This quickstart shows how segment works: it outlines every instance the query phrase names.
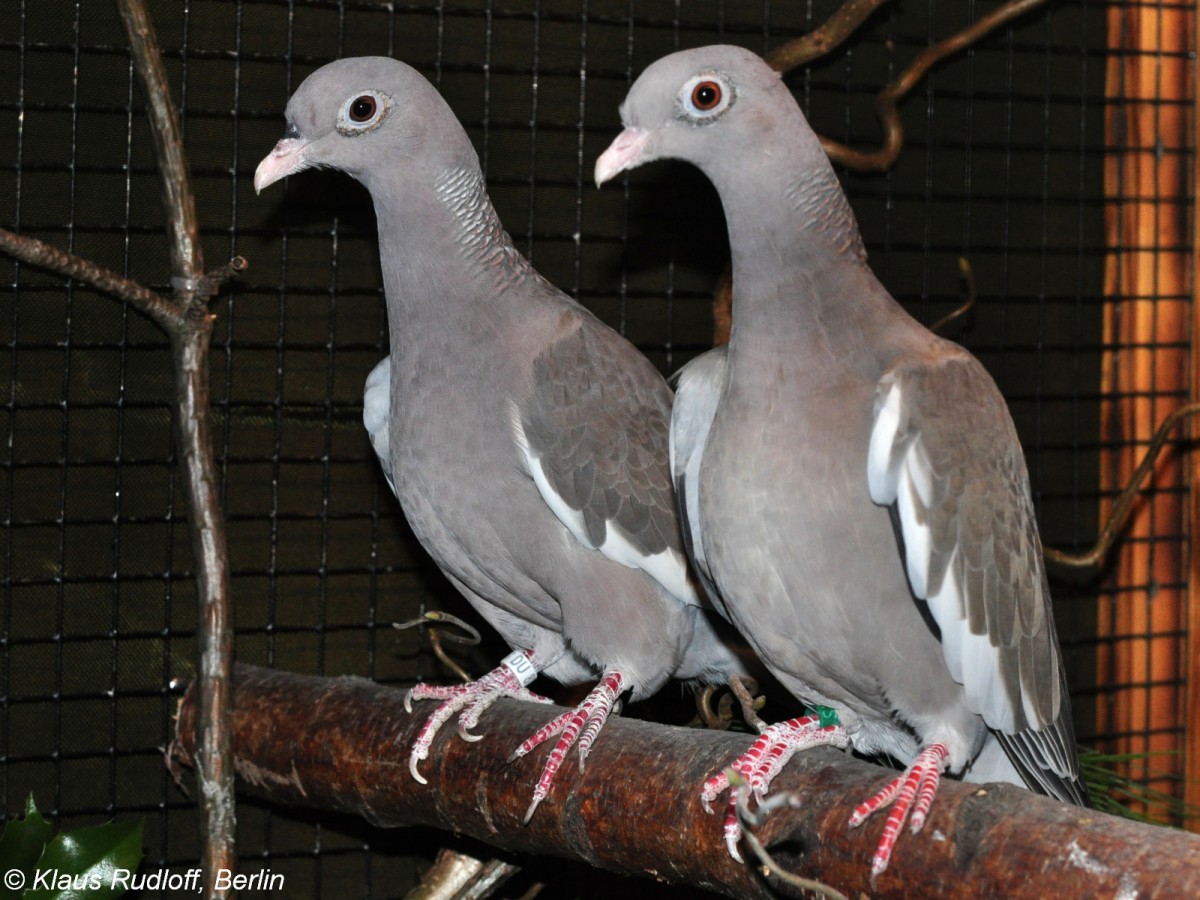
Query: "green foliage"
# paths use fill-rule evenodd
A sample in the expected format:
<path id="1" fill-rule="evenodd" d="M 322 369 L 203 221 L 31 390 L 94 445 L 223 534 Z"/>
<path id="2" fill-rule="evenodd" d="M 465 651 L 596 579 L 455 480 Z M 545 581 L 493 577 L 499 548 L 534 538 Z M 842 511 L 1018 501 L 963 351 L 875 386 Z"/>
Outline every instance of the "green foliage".
<path id="1" fill-rule="evenodd" d="M 1100 811 L 1146 823 L 1161 825 L 1166 823 L 1183 822 L 1200 816 L 1200 810 L 1185 803 L 1181 797 L 1149 786 L 1149 782 L 1167 780 L 1180 782 L 1179 776 L 1149 768 L 1147 764 L 1151 757 L 1177 755 L 1172 751 L 1118 754 L 1106 754 L 1080 747 L 1079 751 L 1080 771 L 1090 791 L 1094 807 Z M 1129 809 L 1131 805 L 1145 805 L 1147 812 L 1143 813 Z"/>
<path id="2" fill-rule="evenodd" d="M 53 835 L 53 829 L 40 814 L 31 795 L 27 801 L 24 818 L 7 823 L 0 838 L 0 898 L 20 898 L 24 900 L 104 900 L 122 895 L 126 890 L 123 886 L 110 887 L 114 874 L 121 870 L 135 872 L 142 858 L 142 822 L 101 825 Z"/>
<path id="3" fill-rule="evenodd" d="M 0 871 L 6 874 L 15 869 L 23 875 L 22 884 L 31 883 L 38 862 L 54 831 L 37 809 L 31 794 L 27 800 L 24 818 L 8 823 L 0 837 Z M 22 892 L 13 890 L 9 879 L 5 877 L 2 889 L 4 897 L 20 897 Z"/>

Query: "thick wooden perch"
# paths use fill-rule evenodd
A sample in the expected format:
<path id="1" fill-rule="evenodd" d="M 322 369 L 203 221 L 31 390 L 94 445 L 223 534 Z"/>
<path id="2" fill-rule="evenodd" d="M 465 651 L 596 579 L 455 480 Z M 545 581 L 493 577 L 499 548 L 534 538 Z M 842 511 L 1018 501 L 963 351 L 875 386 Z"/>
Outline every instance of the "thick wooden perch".
<path id="1" fill-rule="evenodd" d="M 620 718 L 610 720 L 579 777 L 572 760 L 528 826 L 520 824 L 545 753 L 509 764 L 508 752 L 554 713 L 553 708 L 504 700 L 486 714 L 477 730 L 486 739 L 468 744 L 448 724 L 421 770 L 429 785 L 416 784 L 407 770 L 407 750 L 433 706 L 418 703 L 412 716 L 404 711 L 403 693 L 357 678 L 321 679 L 239 665 L 235 671 L 233 744 L 240 788 L 274 802 L 358 814 L 377 826 L 425 825 L 464 833 L 506 850 L 576 859 L 619 873 L 636 874 L 748 898 L 778 896 L 784 893 L 756 867 L 735 863 L 724 850 L 720 817 L 705 815 L 697 799 L 702 781 L 745 749 L 749 736 L 666 726 Z M 1015 788 L 944 782 L 923 834 L 904 834 L 890 868 L 871 886 L 868 863 L 883 824 L 882 818 L 853 831 L 846 826 L 853 806 L 889 776 L 885 770 L 831 749 L 801 753 L 776 781 L 776 790 L 798 790 L 803 807 L 776 810 L 756 833 L 782 867 L 854 895 L 889 896 L 1200 896 L 1200 837 L 1062 805 Z M 195 696 L 190 688 L 180 710 L 173 754 L 189 765 L 194 748 Z"/>

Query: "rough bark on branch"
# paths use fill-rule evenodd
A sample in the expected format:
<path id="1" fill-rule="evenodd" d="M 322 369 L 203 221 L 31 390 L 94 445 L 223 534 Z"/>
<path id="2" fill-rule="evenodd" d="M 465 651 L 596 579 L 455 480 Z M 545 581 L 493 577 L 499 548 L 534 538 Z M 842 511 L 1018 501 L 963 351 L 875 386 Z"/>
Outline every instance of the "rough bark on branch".
<path id="1" fill-rule="evenodd" d="M 702 780 L 746 748 L 748 736 L 612 718 L 596 743 L 582 777 L 570 761 L 528 826 L 520 824 L 545 753 L 509 764 L 508 752 L 555 712 L 546 707 L 503 700 L 485 714 L 477 730 L 486 739 L 468 745 L 447 725 L 421 769 L 430 784 L 418 785 L 407 771 L 407 750 L 433 706 L 417 703 L 411 716 L 403 710 L 403 693 L 356 678 L 321 679 L 238 665 L 233 695 L 235 763 L 241 789 L 278 803 L 354 813 L 379 826 L 424 825 L 462 832 L 506 850 L 576 859 L 619 873 L 637 874 L 748 898 L 780 896 L 755 867 L 736 864 L 723 849 L 720 817 L 705 815 L 697 799 Z M 1008 786 L 977 786 L 945 781 L 923 833 L 902 835 L 896 858 L 874 886 L 869 883 L 869 861 L 883 825 L 881 818 L 853 831 L 846 824 L 855 804 L 879 787 L 889 772 L 833 750 L 821 749 L 798 755 L 776 781 L 776 790 L 799 790 L 803 808 L 774 811 L 757 834 L 783 867 L 855 895 L 902 896 L 1200 896 L 1200 837 L 1059 804 Z M 190 688 L 180 711 L 173 754 L 189 764 L 194 747 L 195 699 Z"/>
<path id="2" fill-rule="evenodd" d="M 166 68 L 144 0 L 114 0 L 129 42 L 131 58 L 143 87 L 162 187 L 171 259 L 173 298 L 181 315 L 165 323 L 172 340 L 176 388 L 176 426 L 188 508 L 198 595 L 197 653 L 200 684 L 199 729 L 200 832 L 204 847 L 202 861 L 206 897 L 218 900 L 230 892 L 217 887 L 215 872 L 234 869 L 236 862 L 234 777 L 230 767 L 230 714 L 228 706 L 233 655 L 233 636 L 227 540 L 211 434 L 208 362 L 213 318 L 207 304 L 228 276 L 246 266 L 240 259 L 206 276 L 195 203 L 177 110 L 172 100 Z"/>

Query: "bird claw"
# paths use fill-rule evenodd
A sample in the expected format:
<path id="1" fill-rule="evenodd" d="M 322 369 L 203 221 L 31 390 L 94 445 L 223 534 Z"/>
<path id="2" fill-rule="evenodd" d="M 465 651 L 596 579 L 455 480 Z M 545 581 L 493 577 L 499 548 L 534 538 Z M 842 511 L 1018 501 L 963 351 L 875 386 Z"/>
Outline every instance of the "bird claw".
<path id="1" fill-rule="evenodd" d="M 769 787 L 773 779 L 797 751 L 820 745 L 847 746 L 850 738 L 840 725 L 822 726 L 817 716 L 807 716 L 769 726 L 733 764 L 707 780 L 701 792 L 701 803 L 705 810 L 712 813 L 710 802 L 727 789 L 732 790 L 724 824 L 725 842 L 731 857 L 740 862 L 744 861 L 736 848 L 742 834 L 742 827 L 737 814 L 737 792 L 734 788 L 734 781 L 747 784 L 757 803 L 763 805 Z"/>
<path id="2" fill-rule="evenodd" d="M 537 791 L 535 791 L 534 797 L 523 818 L 523 824 L 528 825 L 532 818 L 533 814 L 544 798 L 545 795 L 541 794 Z"/>
<path id="3" fill-rule="evenodd" d="M 708 814 L 715 814 L 711 805 L 712 801 L 727 789 L 731 787 L 731 772 L 736 771 L 731 767 L 727 767 L 705 781 L 700 797 L 702 806 Z"/>
<path id="4" fill-rule="evenodd" d="M 419 760 L 415 753 L 410 757 L 409 764 L 409 771 L 413 778 L 421 785 L 427 785 L 429 781 L 419 774 L 417 767 Z"/>
<path id="5" fill-rule="evenodd" d="M 885 823 L 883 833 L 872 860 L 872 880 L 887 869 L 897 839 L 908 819 L 909 831 L 916 834 L 923 828 L 937 790 L 949 751 L 945 744 L 937 743 L 923 749 L 904 772 L 886 785 L 883 789 L 856 808 L 850 819 L 851 828 L 862 824 L 875 812 L 891 804 L 891 810 Z"/>
<path id="6" fill-rule="evenodd" d="M 405 694 L 405 709 L 411 713 L 413 700 L 440 700 L 440 704 L 426 721 L 413 744 L 408 768 L 415 780 L 422 784 L 428 783 L 417 771 L 417 764 L 427 757 L 435 737 L 443 725 L 455 714 L 459 714 L 457 732 L 465 742 L 478 742 L 484 735 L 471 733 L 484 711 L 497 700 L 506 697 L 534 702 L 549 703 L 548 699 L 527 690 L 512 669 L 503 665 L 476 681 L 465 684 L 446 686 L 416 685 Z M 527 650 L 526 657 L 533 658 Z"/>
<path id="7" fill-rule="evenodd" d="M 744 860 L 737 849 L 737 845 L 741 836 L 741 829 L 739 828 L 735 831 L 726 830 L 725 841 L 728 852 L 735 861 L 740 864 L 744 864 Z"/>
<path id="8" fill-rule="evenodd" d="M 537 807 L 549 793 L 555 777 L 568 751 L 578 740 L 579 770 L 584 771 L 584 762 L 592 746 L 612 711 L 624 684 L 624 677 L 618 670 L 609 670 L 584 701 L 576 708 L 554 718 L 516 748 L 509 757 L 510 762 L 526 755 L 538 746 L 555 736 L 560 735 L 545 764 L 535 789 L 533 800 L 527 812 L 525 822 L 529 821 Z"/>

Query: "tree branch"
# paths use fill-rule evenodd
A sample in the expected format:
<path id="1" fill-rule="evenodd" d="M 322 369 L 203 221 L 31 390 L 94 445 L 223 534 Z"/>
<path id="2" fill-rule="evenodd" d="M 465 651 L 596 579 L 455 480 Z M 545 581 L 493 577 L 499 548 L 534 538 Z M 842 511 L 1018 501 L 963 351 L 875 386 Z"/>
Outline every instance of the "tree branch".
<path id="1" fill-rule="evenodd" d="M 158 294 L 127 278 L 78 256 L 61 250 L 36 239 L 0 228 L 0 250 L 26 263 L 49 270 L 83 283 L 130 303 L 152 318 L 167 330 L 173 328 L 178 317 L 178 311 L 171 303 Z"/>
<path id="2" fill-rule="evenodd" d="M 169 83 L 154 29 L 142 0 L 115 0 L 127 34 L 134 63 L 143 86 L 162 186 L 172 261 L 172 271 L 177 279 L 199 279 L 204 273 L 203 256 L 199 238 L 199 227 L 177 112 L 172 101 Z M 188 291 L 190 285 L 182 284 L 175 289 Z M 209 297 L 202 296 L 197 301 L 205 304 Z"/>
<path id="3" fill-rule="evenodd" d="M 221 281 L 221 271 L 206 277 L 194 199 L 178 118 L 154 28 L 142 0 L 115 0 L 130 43 L 131 55 L 143 86 L 161 179 L 171 252 L 174 298 L 183 315 L 171 329 L 177 396 L 177 426 L 190 519 L 198 598 L 199 749 L 197 754 L 204 882 L 210 899 L 227 896 L 228 892 L 216 889 L 216 871 L 234 869 L 236 860 L 234 776 L 231 761 L 229 696 L 233 655 L 232 617 L 229 607 L 229 567 L 224 518 L 220 507 L 219 484 L 211 440 L 208 358 L 213 318 L 207 304 Z"/>
<path id="4" fill-rule="evenodd" d="M 1170 433 L 1179 422 L 1200 412 L 1200 401 L 1182 406 L 1168 414 L 1158 428 L 1134 474 L 1118 496 L 1096 542 L 1090 550 L 1077 554 L 1072 554 L 1052 548 L 1044 548 L 1045 559 L 1051 564 L 1067 568 L 1095 571 L 1102 567 L 1107 556 L 1133 512 L 1134 506 L 1142 486 L 1152 472 Z"/>
<path id="5" fill-rule="evenodd" d="M 824 136 L 819 136 L 822 145 L 832 162 L 860 171 L 885 171 L 893 165 L 902 148 L 904 138 L 903 123 L 897 108 L 899 101 L 917 85 L 931 67 L 946 57 L 952 55 L 973 44 L 998 27 L 1031 10 L 1044 4 L 1047 0 L 1010 0 L 957 33 L 928 47 L 916 56 L 902 72 L 879 92 L 876 99 L 876 110 L 884 132 L 883 147 L 873 151 L 860 151 Z"/>
<path id="6" fill-rule="evenodd" d="M 903 146 L 904 132 L 897 105 L 920 81 L 931 67 L 941 60 L 970 46 L 1001 25 L 1043 4 L 1047 0 L 1010 0 L 961 31 L 930 46 L 917 55 L 899 75 L 881 89 L 876 98 L 876 109 L 884 134 L 882 147 L 873 151 L 861 151 L 822 135 L 817 135 L 831 162 L 859 171 L 884 172 L 895 163 Z M 764 59 L 776 70 L 785 73 L 830 52 L 845 42 L 862 23 L 887 0 L 847 0 L 818 28 L 769 52 Z M 731 327 L 732 283 L 731 271 L 728 264 L 714 289 L 712 305 L 714 346 L 727 342 Z"/>
<path id="7" fill-rule="evenodd" d="M 176 421 L 192 535 L 199 603 L 198 645 L 200 690 L 198 770 L 205 884 L 216 885 L 215 870 L 234 867 L 235 804 L 229 738 L 228 698 L 232 663 L 232 630 L 228 604 L 229 590 L 228 557 L 209 419 L 208 354 L 213 320 L 207 302 L 234 273 L 247 267 L 241 256 L 205 275 L 194 200 L 178 120 L 154 31 L 142 0 L 115 0 L 130 42 L 131 56 L 143 84 L 161 178 L 171 252 L 173 299 L 169 300 L 117 273 L 31 238 L 0 230 L 0 249 L 18 259 L 83 282 L 130 303 L 153 318 L 170 335 L 175 365 Z M 210 887 L 208 897 L 222 897 L 227 893 Z"/>
<path id="8" fill-rule="evenodd" d="M 448 726 L 442 729 L 423 771 L 430 785 L 419 786 L 407 772 L 407 751 L 433 706 L 419 703 L 413 716 L 403 712 L 403 693 L 356 678 L 324 679 L 238 666 L 234 692 L 235 763 L 243 790 L 278 803 L 355 813 L 378 826 L 422 825 L 463 832 L 506 850 L 576 859 L 610 870 L 752 898 L 779 896 L 756 868 L 735 863 L 724 850 L 720 818 L 704 814 L 697 798 L 703 780 L 747 747 L 750 736 L 613 718 L 595 745 L 583 775 L 570 763 L 528 826 L 520 824 L 542 757 L 507 763 L 509 751 L 556 712 L 543 706 L 502 701 L 485 714 L 478 730 L 486 739 L 468 745 Z M 853 831 L 846 825 L 854 805 L 894 774 L 826 747 L 798 755 L 777 780 L 773 792 L 798 791 L 801 806 L 773 811 L 757 834 L 780 867 L 855 896 L 1028 896 L 1032 878 L 1043 896 L 1200 896 L 1200 837 L 1052 802 L 1011 786 L 977 786 L 944 781 L 923 834 L 903 834 L 894 862 L 873 887 L 869 882 L 869 861 L 884 823 L 879 818 Z M 190 688 L 182 704 L 172 754 L 188 763 L 194 750 L 195 694 Z"/>
<path id="9" fill-rule="evenodd" d="M 822 25 L 810 32 L 775 48 L 766 54 L 765 59 L 770 66 L 780 72 L 786 72 L 827 54 L 845 42 L 871 14 L 889 0 L 846 0 Z"/>

